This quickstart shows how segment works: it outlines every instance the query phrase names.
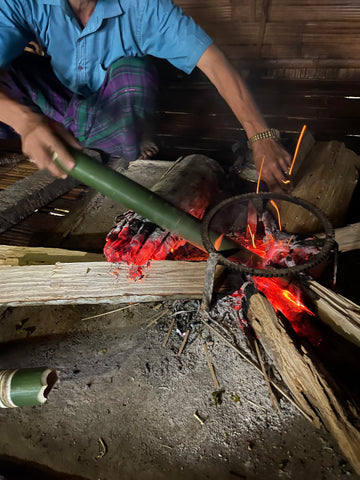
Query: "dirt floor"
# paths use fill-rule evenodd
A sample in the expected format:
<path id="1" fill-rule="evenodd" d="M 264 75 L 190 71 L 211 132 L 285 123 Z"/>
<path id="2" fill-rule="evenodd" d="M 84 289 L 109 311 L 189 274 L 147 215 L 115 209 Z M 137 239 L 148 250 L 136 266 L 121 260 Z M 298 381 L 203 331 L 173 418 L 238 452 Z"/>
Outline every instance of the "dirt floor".
<path id="1" fill-rule="evenodd" d="M 2 368 L 12 368 L 48 365 L 58 369 L 60 380 L 50 394 L 47 403 L 41 406 L 1 410 L 0 465 L 0 479 L 74 478 L 96 480 L 139 479 L 296 479 L 353 479 L 357 478 L 333 439 L 324 429 L 317 430 L 285 399 L 280 400 L 281 412 L 273 411 L 264 378 L 220 339 L 196 322 L 197 301 L 178 301 L 124 306 L 81 306 L 8 308 L 2 311 L 0 364 Z M 247 340 L 236 324 L 230 327 L 232 339 L 248 352 Z M 204 342 L 214 367 L 221 389 L 216 389 L 205 355 Z M 192 330 L 182 356 L 178 355 L 183 335 L 187 329 Z M 162 346 L 173 317 L 176 321 L 167 345 Z M 84 318 L 117 309 L 123 309 L 92 319 Z M 148 327 L 162 313 L 162 318 Z"/>
<path id="2" fill-rule="evenodd" d="M 325 429 L 316 430 L 288 400 L 281 398 L 279 413 L 273 409 L 265 381 L 255 368 L 247 363 L 221 339 L 197 322 L 198 301 L 178 301 L 132 305 L 90 305 L 0 308 L 0 369 L 10 369 L 49 365 L 59 371 L 59 381 L 51 392 L 47 403 L 42 406 L 0 410 L 0 480 L 83 479 L 94 480 L 261 479 L 352 480 L 357 478 L 335 441 Z M 359 303 L 359 281 L 349 281 L 349 273 L 360 267 L 360 256 L 352 252 L 339 259 L 349 258 L 339 271 L 339 291 Z M 246 337 L 236 323 L 228 321 L 225 335 L 251 355 Z M 205 343 L 220 386 L 215 385 L 205 354 Z M 109 225 L 89 220 L 99 231 L 93 232 L 95 236 L 109 230 Z M 179 352 L 185 332 L 191 329 L 186 347 L 179 357 Z M 348 222 L 358 221 L 358 201 L 354 208 Z M 176 320 L 167 344 L 163 346 L 171 321 Z M 77 231 L 75 249 L 83 240 L 83 231 Z M 113 209 L 106 203 L 109 221 L 113 222 Z M 101 210 L 94 208 L 93 217 L 102 218 Z M 104 314 L 95 318 L 87 317 Z"/>

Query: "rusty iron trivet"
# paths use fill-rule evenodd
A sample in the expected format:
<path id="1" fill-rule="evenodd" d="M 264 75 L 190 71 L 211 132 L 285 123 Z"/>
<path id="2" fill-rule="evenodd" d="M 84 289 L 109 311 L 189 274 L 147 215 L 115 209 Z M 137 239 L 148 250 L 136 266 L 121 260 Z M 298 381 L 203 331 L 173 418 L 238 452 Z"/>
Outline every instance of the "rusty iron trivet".
<path id="1" fill-rule="evenodd" d="M 206 267 L 202 305 L 202 310 L 208 311 L 210 307 L 215 278 L 215 270 L 217 265 L 221 265 L 231 270 L 241 274 L 262 277 L 290 277 L 298 275 L 318 265 L 330 255 L 335 250 L 336 245 L 333 227 L 327 217 L 322 211 L 312 204 L 299 198 L 279 193 L 252 193 L 235 196 L 227 199 L 217 205 L 206 214 L 202 222 L 202 239 L 205 247 L 209 254 Z M 274 200 L 279 200 L 293 203 L 307 210 L 317 217 L 323 227 L 323 235 L 321 239 L 317 238 L 314 242 L 321 247 L 320 251 L 308 259 L 302 264 L 291 266 L 285 268 L 265 265 L 263 269 L 240 263 L 230 260 L 232 252 L 229 252 L 228 259 L 224 253 L 220 253 L 210 238 L 209 232 L 211 231 L 210 226 L 213 219 L 221 210 L 228 211 L 236 204 L 245 204 L 251 202 L 260 216 L 264 212 L 268 203 Z"/>

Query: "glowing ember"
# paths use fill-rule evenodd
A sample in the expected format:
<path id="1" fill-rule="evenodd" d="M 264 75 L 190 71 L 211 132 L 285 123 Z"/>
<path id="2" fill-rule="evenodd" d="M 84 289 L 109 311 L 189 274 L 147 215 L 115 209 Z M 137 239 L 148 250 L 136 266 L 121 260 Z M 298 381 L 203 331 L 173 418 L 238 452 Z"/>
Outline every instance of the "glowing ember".
<path id="1" fill-rule="evenodd" d="M 110 232 L 107 237 L 104 252 L 108 262 L 118 263 L 123 262 L 140 268 L 133 268 L 130 279 L 139 279 L 139 275 L 143 275 L 141 267 L 148 265 L 151 260 L 177 259 L 196 260 L 205 260 L 208 255 L 179 237 L 169 232 L 162 229 L 146 219 L 136 214 L 132 211 L 126 211 L 120 218 L 117 224 Z"/>
<path id="2" fill-rule="evenodd" d="M 121 216 L 117 224 L 108 235 L 104 251 L 108 261 L 117 263 L 124 262 L 131 265 L 129 276 L 129 280 L 140 281 L 144 276 L 143 268 L 149 266 L 151 260 L 193 260 L 197 261 L 207 259 L 207 254 L 183 240 L 131 211 L 128 211 Z M 318 252 L 316 247 L 309 245 L 305 248 L 297 243 L 296 239 L 279 230 L 280 220 L 278 226 L 272 218 L 272 224 L 263 217 L 255 219 L 256 209 L 254 211 L 244 233 L 235 235 L 236 240 L 249 250 L 253 251 L 265 259 L 265 267 L 289 267 L 303 263 Z M 313 314 L 303 302 L 300 289 L 292 284 L 288 285 L 283 279 L 277 278 L 253 277 L 251 279 L 257 289 L 265 295 L 276 311 L 288 319 L 297 333 L 304 336 L 315 345 L 320 344 L 321 338 L 312 325 Z M 245 327 L 247 322 L 243 315 L 242 310 L 243 293 L 238 291 L 233 294 L 233 308 L 237 312 L 241 328 Z M 215 241 L 215 248 L 220 250 L 223 234 Z"/>

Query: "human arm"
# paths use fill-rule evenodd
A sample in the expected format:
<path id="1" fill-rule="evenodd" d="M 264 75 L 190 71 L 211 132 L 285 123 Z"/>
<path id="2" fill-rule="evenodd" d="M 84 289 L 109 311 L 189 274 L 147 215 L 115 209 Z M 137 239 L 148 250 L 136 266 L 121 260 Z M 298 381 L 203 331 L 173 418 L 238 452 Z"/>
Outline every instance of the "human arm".
<path id="1" fill-rule="evenodd" d="M 0 90 L 0 121 L 12 127 L 21 136 L 22 152 L 26 155 L 36 164 L 39 169 L 48 169 L 52 174 L 61 178 L 66 178 L 66 174 L 53 162 L 53 157 L 54 151 L 61 158 L 64 164 L 70 171 L 74 166 L 74 162 L 68 151 L 67 146 L 71 146 L 75 148 L 82 148 L 73 135 L 66 130 L 60 123 L 54 121 L 39 113 L 33 112 L 29 107 L 25 106 L 10 98 L 6 94 Z"/>
<path id="2" fill-rule="evenodd" d="M 259 111 L 250 93 L 241 77 L 219 49 L 215 45 L 211 45 L 205 51 L 198 61 L 197 65 L 215 86 L 232 110 L 235 115 L 242 125 L 248 137 L 249 138 L 258 133 L 268 130 L 268 127 L 263 117 Z M 272 191 L 285 191 L 287 184 L 283 183 L 286 177 L 291 161 L 290 155 L 283 148 L 278 142 L 271 138 L 257 141 L 252 144 L 253 156 L 256 169 L 259 173 L 263 157 L 265 158 L 262 174 L 262 178 L 267 184 Z"/>

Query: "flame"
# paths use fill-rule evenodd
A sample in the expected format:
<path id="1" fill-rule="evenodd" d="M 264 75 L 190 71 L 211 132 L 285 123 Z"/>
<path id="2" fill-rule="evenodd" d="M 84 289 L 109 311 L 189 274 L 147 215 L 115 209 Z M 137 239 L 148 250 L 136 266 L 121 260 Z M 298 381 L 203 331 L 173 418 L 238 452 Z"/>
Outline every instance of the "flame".
<path id="1" fill-rule="evenodd" d="M 276 203 L 274 202 L 276 201 L 271 200 L 271 202 L 270 202 L 273 206 L 275 209 L 277 213 L 278 219 L 278 223 L 280 231 L 282 230 L 281 219 L 280 212 L 278 207 Z"/>
<path id="2" fill-rule="evenodd" d="M 263 156 L 262 161 L 260 168 L 260 170 L 257 184 L 256 193 L 260 193 L 259 192 L 260 183 L 263 169 L 264 162 L 265 160 L 265 156 Z"/>
<path id="3" fill-rule="evenodd" d="M 256 249 L 255 238 L 255 237 L 251 229 L 250 224 L 248 224 L 248 228 L 252 243 L 254 249 Z"/>
<path id="4" fill-rule="evenodd" d="M 301 142 L 305 133 L 305 131 L 307 127 L 306 125 L 303 125 L 298 141 L 296 147 L 295 151 L 289 171 L 289 176 L 292 174 L 293 168 L 297 157 Z"/>
<path id="5" fill-rule="evenodd" d="M 222 240 L 224 236 L 224 234 L 221 234 L 216 240 L 214 243 L 214 246 L 217 251 L 219 250 L 222 242 Z"/>

